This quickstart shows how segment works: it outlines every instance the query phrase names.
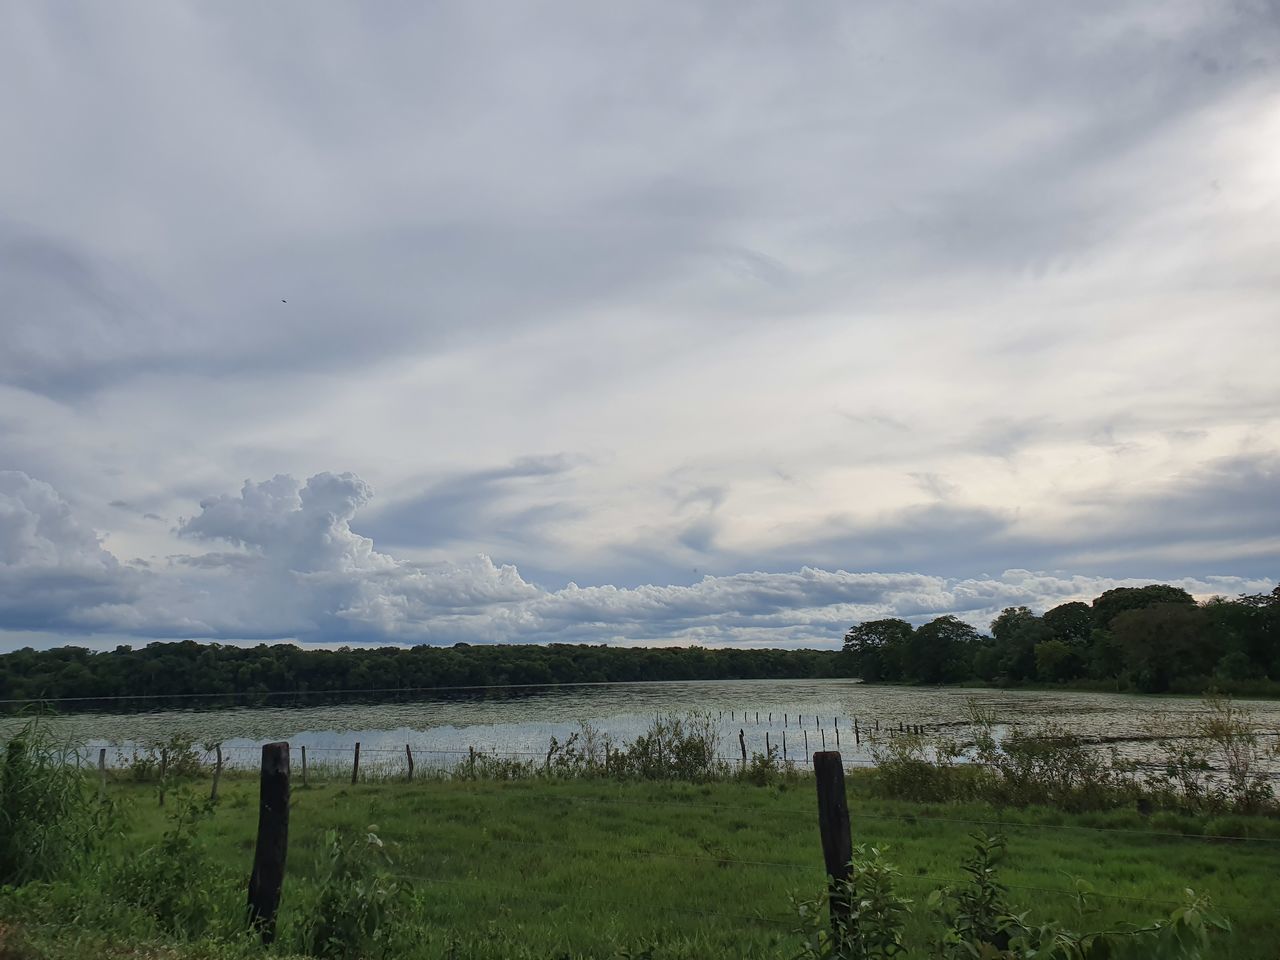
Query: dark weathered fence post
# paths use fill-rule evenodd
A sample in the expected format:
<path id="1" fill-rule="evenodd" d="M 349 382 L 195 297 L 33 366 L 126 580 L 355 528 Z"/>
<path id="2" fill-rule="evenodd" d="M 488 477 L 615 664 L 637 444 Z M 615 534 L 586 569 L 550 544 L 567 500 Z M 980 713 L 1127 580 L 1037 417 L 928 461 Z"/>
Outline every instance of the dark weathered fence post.
<path id="1" fill-rule="evenodd" d="M 223 758 L 221 744 L 215 744 L 215 767 L 211 789 L 210 798 L 211 802 L 216 802 L 218 798 L 218 793 L 219 783 L 223 765 Z"/>
<path id="2" fill-rule="evenodd" d="M 852 850 L 849 814 L 841 755 L 838 751 L 821 751 L 813 755 L 818 804 L 818 817 L 825 867 L 829 880 L 829 910 L 832 927 L 838 945 L 849 918 L 851 907 L 844 884 L 850 877 Z"/>
<path id="3" fill-rule="evenodd" d="M 766 750 L 765 755 L 767 759 L 771 762 L 772 761 L 769 734 L 770 733 L 766 732 L 765 737 L 765 742 Z"/>
<path id="4" fill-rule="evenodd" d="M 825 731 L 819 730 L 822 744 L 822 748 L 825 752 L 826 747 L 825 742 Z"/>
<path id="5" fill-rule="evenodd" d="M 106 770 L 106 748 L 100 748 L 98 762 L 100 778 L 99 800 L 101 801 L 105 796 L 107 775 Z"/>
<path id="6" fill-rule="evenodd" d="M 739 734 L 739 739 L 741 755 L 742 768 L 745 770 L 747 765 L 747 752 L 745 744 L 745 739 L 744 732 L 741 728 Z"/>
<path id="7" fill-rule="evenodd" d="M 805 756 L 809 756 L 809 751 L 807 737 L 807 729 L 804 732 L 804 750 Z"/>
<path id="8" fill-rule="evenodd" d="M 786 733 L 784 729 L 782 736 L 782 755 L 783 763 L 785 764 L 787 760 L 787 746 Z"/>
<path id="9" fill-rule="evenodd" d="M 354 746 L 354 756 L 353 769 L 351 781 L 353 785 L 357 783 L 359 771 L 360 753 L 360 742 L 356 742 Z"/>
<path id="10" fill-rule="evenodd" d="M 469 775 L 473 780 L 475 777 L 475 753 L 474 746 L 469 746 Z"/>
<path id="11" fill-rule="evenodd" d="M 307 755 L 307 749 L 305 745 L 302 745 L 301 749 L 302 771 L 302 784 L 305 788 L 308 784 Z"/>
<path id="12" fill-rule="evenodd" d="M 410 745 L 406 743 L 407 773 L 407 780 L 412 781 L 414 772 L 414 761 Z"/>
<path id="13" fill-rule="evenodd" d="M 259 822 L 253 866 L 248 888 L 248 906 L 250 927 L 258 931 L 264 945 L 269 945 L 275 937 L 276 917 L 280 901 L 288 846 L 288 830 L 290 783 L 289 744 L 280 742 L 263 745 L 262 752 Z"/>

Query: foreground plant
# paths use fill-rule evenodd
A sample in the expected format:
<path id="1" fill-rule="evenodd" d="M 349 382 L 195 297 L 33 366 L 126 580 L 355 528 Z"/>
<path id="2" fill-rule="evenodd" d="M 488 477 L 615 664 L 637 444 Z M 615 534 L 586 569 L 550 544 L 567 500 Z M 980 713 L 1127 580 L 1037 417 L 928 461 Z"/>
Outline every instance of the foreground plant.
<path id="1" fill-rule="evenodd" d="M 112 807 L 99 796 L 86 777 L 80 752 L 54 739 L 37 719 L 32 719 L 4 744 L 0 765 L 0 884 L 18 885 L 37 880 L 51 880 L 67 874 L 79 867 L 98 849 L 113 817 Z"/>

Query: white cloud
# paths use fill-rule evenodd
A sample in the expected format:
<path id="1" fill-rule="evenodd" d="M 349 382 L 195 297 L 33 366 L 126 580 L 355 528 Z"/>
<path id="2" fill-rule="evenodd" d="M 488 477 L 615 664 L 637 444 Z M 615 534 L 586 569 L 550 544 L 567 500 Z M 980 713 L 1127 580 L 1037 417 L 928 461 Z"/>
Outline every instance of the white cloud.
<path id="1" fill-rule="evenodd" d="M 1008 570 L 1000 576 L 957 580 L 911 573 L 854 573 L 805 567 L 797 571 L 708 576 L 690 585 L 568 587 L 549 591 L 526 582 L 515 568 L 481 556 L 457 562 L 421 563 L 397 559 L 351 531 L 349 524 L 373 493 L 355 474 L 319 474 L 302 483 L 282 474 L 262 483 L 246 482 L 239 495 L 205 498 L 200 513 L 180 524 L 183 536 L 230 545 L 235 549 L 174 557 L 166 567 L 127 572 L 74 518 L 66 503 L 49 486 L 17 473 L 0 474 L 0 629 L 22 631 L 73 629 L 136 637 L 296 638 L 312 642 L 698 642 L 708 644 L 834 645 L 850 623 L 896 615 L 919 621 L 952 612 L 983 627 L 1005 605 L 1048 607 L 1069 599 L 1087 599 L 1113 586 L 1147 582 Z M 1268 582 L 1226 577 L 1173 581 L 1200 595 L 1265 589 Z M 78 595 L 70 616 L 63 606 L 68 590 Z"/>
<path id="2" fill-rule="evenodd" d="M 799 569 L 923 571 L 952 591 L 1005 568 L 1085 571 L 1104 577 L 1275 577 L 1280 509 L 1268 492 L 1280 454 L 1280 396 L 1272 354 L 1280 279 L 1273 265 L 1280 185 L 1280 25 L 1266 4 L 1122 1 L 1025 10 L 1000 0 L 912 5 L 584 2 L 494 12 L 463 3 L 351 9 L 281 2 L 260 8 L 124 1 L 67 12 L 32 4 L 6 12 L 0 36 L 0 211 L 0 464 L 52 482 L 130 575 L 111 588 L 146 591 L 111 614 L 144 630 L 276 635 L 435 630 L 517 635 L 600 613 L 621 634 L 710 601 L 702 577 L 755 603 L 743 573 L 800 578 Z M 200 508 L 200 499 L 253 478 L 313 476 L 348 465 L 380 491 L 376 504 L 351 479 L 264 481 Z M 453 592 L 511 599 L 468 605 L 442 622 L 437 601 Z M 693 612 L 670 629 L 742 630 Z M 96 602 L 68 601 L 68 620 L 106 619 Z M 833 610 L 800 593 L 790 609 Z"/>

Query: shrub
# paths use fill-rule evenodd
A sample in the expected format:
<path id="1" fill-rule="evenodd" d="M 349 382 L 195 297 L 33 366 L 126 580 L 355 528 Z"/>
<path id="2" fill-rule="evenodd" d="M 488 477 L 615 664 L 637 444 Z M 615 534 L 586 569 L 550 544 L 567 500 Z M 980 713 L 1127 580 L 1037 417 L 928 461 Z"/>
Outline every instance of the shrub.
<path id="1" fill-rule="evenodd" d="M 0 764 L 0 884 L 22 884 L 30 881 L 54 879 L 80 866 L 97 848 L 107 829 L 113 813 L 109 804 L 97 798 L 85 775 L 80 752 L 53 740 L 37 719 L 30 720 L 5 744 Z"/>
<path id="2" fill-rule="evenodd" d="M 377 826 L 370 826 L 365 835 L 348 842 L 335 830 L 326 833 L 326 857 L 316 899 L 305 912 L 305 919 L 299 931 L 300 947 L 310 956 L 333 959 L 377 957 L 386 953 L 404 916 L 409 894 L 408 886 L 388 872 L 391 864 L 383 842 L 376 834 Z"/>
<path id="3" fill-rule="evenodd" d="M 887 863 L 877 848 L 861 845 L 854 849 L 848 878 L 830 883 L 828 897 L 835 902 L 842 902 L 848 907 L 829 920 L 825 915 L 826 897 L 795 902 L 795 908 L 801 923 L 799 931 L 803 937 L 802 957 L 818 960 L 875 960 L 899 956 L 905 952 L 904 933 L 911 902 L 898 896 L 895 889 L 898 872 Z"/>
<path id="4" fill-rule="evenodd" d="M 200 840 L 199 827 L 213 816 L 215 802 L 206 797 L 198 799 L 185 789 L 177 794 L 167 829 L 157 843 L 120 864 L 114 877 L 113 892 L 120 900 L 142 911 L 162 932 L 189 939 L 203 936 L 220 937 L 238 935 L 243 931 L 244 906 L 237 878 L 216 867 Z"/>

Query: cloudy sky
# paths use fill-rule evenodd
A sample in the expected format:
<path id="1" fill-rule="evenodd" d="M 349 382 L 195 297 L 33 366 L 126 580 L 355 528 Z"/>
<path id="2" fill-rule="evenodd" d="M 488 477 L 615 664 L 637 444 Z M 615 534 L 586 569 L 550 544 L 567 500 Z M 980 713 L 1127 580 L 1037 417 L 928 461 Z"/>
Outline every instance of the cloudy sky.
<path id="1" fill-rule="evenodd" d="M 183 637 L 340 643 L 561 640 L 831 645 L 857 619 L 954 613 L 982 626 L 1009 603 L 1042 608 L 1123 583 L 1178 582 L 1199 595 L 1270 589 L 1280 577 L 1280 14 L 1275 0 L 1062 3 L 678 3 L 6 4 L 0 28 L 0 648 Z"/>

